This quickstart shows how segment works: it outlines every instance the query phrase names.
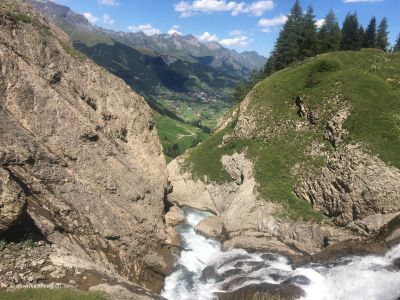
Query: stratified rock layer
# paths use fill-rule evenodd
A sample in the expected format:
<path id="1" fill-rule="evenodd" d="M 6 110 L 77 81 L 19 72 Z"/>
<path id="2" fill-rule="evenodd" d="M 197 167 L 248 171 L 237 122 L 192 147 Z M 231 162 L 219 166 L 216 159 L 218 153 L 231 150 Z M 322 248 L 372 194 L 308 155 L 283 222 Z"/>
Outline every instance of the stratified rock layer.
<path id="1" fill-rule="evenodd" d="M 165 239 L 165 226 L 163 220 L 165 191 L 167 186 L 167 175 L 164 158 L 152 117 L 151 111 L 143 99 L 131 90 L 122 80 L 118 79 L 74 51 L 70 46 L 65 34 L 42 18 L 35 10 L 21 1 L 1 1 L 0 8 L 0 150 L 1 199 L 6 205 L 1 210 L 1 231 L 19 219 L 26 200 L 26 210 L 36 226 L 57 251 L 59 262 L 68 256 L 68 263 L 117 273 L 154 290 L 160 290 L 164 274 L 168 271 L 170 264 L 169 253 L 161 247 Z"/>

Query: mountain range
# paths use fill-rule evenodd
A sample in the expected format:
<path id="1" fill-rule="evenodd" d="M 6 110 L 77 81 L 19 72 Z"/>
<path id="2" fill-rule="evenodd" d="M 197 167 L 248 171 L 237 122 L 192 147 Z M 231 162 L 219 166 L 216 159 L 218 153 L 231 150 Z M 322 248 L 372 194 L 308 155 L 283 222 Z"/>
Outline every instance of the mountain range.
<path id="1" fill-rule="evenodd" d="M 152 108 L 162 114 L 183 122 L 193 124 L 197 127 L 204 128 L 204 126 L 211 128 L 216 125 L 218 120 L 232 105 L 231 101 L 235 86 L 242 81 L 246 81 L 252 70 L 260 69 L 265 65 L 266 58 L 253 51 L 240 53 L 223 47 L 217 42 L 203 43 L 193 35 L 165 34 L 147 35 L 142 32 L 119 32 L 98 27 L 91 24 L 84 15 L 76 13 L 68 7 L 46 0 L 27 0 L 50 21 L 56 24 L 68 34 L 75 48 L 112 73 L 123 79 L 130 86 L 145 98 Z"/>
<path id="2" fill-rule="evenodd" d="M 203 43 L 195 36 L 191 34 L 185 36 L 175 33 L 171 35 L 167 34 L 157 34 L 149 36 L 142 32 L 124 32 L 105 29 L 100 27 L 94 26 L 82 15 L 76 13 L 69 8 L 46 0 L 29 0 L 33 5 L 47 17 L 69 33 L 73 40 L 77 40 L 81 41 L 83 32 L 93 34 L 92 38 L 97 37 L 101 42 L 102 38 L 110 39 L 137 48 L 142 48 L 154 51 L 154 54 L 172 56 L 190 62 L 199 63 L 234 73 L 244 77 L 248 75 L 252 69 L 258 69 L 265 64 L 266 58 L 253 51 L 245 51 L 241 53 L 225 48 L 216 42 L 209 42 Z"/>

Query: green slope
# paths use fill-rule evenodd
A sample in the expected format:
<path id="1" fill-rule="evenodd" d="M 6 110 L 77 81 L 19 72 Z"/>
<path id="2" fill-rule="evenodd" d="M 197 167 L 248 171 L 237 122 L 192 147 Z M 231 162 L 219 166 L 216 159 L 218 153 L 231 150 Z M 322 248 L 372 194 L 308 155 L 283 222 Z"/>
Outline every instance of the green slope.
<path id="1" fill-rule="evenodd" d="M 155 120 L 160 140 L 163 146 L 164 152 L 169 162 L 172 159 L 185 152 L 186 150 L 195 146 L 199 143 L 207 139 L 209 135 L 200 129 L 191 125 L 181 122 L 159 114 L 155 114 Z"/>
<path id="2" fill-rule="evenodd" d="M 30 289 L 26 288 L 27 289 L 18 289 L 11 291 L 4 291 L 0 292 L 0 299 L 5 300 L 68 300 L 72 299 L 77 300 L 106 300 L 111 298 L 102 293 L 96 292 L 83 292 L 76 290 L 63 288 L 61 289 L 54 288 L 56 289 L 34 288 Z"/>
<path id="3" fill-rule="evenodd" d="M 308 168 L 302 172 L 314 172 L 325 163 L 325 157 L 311 157 L 306 150 L 314 142 L 325 145 L 325 151 L 334 151 L 333 147 L 324 137 L 327 122 L 341 109 L 346 108 L 351 112 L 343 126 L 348 130 L 344 143 L 361 144 L 366 151 L 379 156 L 385 162 L 400 169 L 400 53 L 389 54 L 376 50 L 367 50 L 359 52 L 341 52 L 322 55 L 299 64 L 294 65 L 269 77 L 254 88 L 252 98 L 246 111 L 254 118 L 257 128 L 251 140 L 236 138 L 219 148 L 223 135 L 228 132 L 232 132 L 235 125 L 235 121 L 222 132 L 216 134 L 206 142 L 191 150 L 185 164 L 199 179 L 207 175 L 210 180 L 221 182 L 230 180 L 229 175 L 223 171 L 220 160 L 223 155 L 246 149 L 247 156 L 255 162 L 255 176 L 259 186 L 259 192 L 264 199 L 281 203 L 287 207 L 287 213 L 290 218 L 313 219 L 322 218 L 305 201 L 297 198 L 293 191 L 296 178 L 291 171 L 295 165 L 307 161 Z M 305 96 L 307 107 L 319 116 L 314 124 L 298 130 L 291 124 L 304 120 L 299 115 L 295 100 L 298 95 Z"/>

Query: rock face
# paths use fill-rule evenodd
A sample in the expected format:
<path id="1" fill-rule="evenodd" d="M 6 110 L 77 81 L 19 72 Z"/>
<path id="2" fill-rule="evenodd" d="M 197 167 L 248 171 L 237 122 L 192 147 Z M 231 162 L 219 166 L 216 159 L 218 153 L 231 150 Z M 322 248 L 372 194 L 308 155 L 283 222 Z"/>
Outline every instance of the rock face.
<path id="1" fill-rule="evenodd" d="M 317 174 L 309 174 L 299 179 L 295 189 L 296 193 L 311 203 L 315 207 L 331 218 L 337 225 L 352 227 L 367 235 L 377 233 L 380 228 L 398 214 L 400 210 L 400 172 L 397 168 L 386 165 L 378 158 L 363 153 L 359 148 L 347 146 L 340 149 L 328 158 L 327 165 Z"/>
<path id="2" fill-rule="evenodd" d="M 57 251 L 58 255 L 69 257 L 69 261 L 117 273 L 137 283 L 157 291 L 161 288 L 163 277 L 170 267 L 170 255 L 162 246 L 166 237 L 163 219 L 164 201 L 167 185 L 167 170 L 150 109 L 142 98 L 135 93 L 123 82 L 75 52 L 70 46 L 66 35 L 56 27 L 48 23 L 32 8 L 23 2 L 7 0 L 0 3 L 0 164 L 1 230 L 5 230 L 16 222 L 25 211 L 33 219 L 34 224 Z"/>
<path id="3" fill-rule="evenodd" d="M 0 233 L 14 226 L 21 218 L 24 212 L 25 201 L 26 201 L 24 193 L 20 186 L 12 179 L 10 173 L 4 169 L 0 167 Z"/>
<path id="4" fill-rule="evenodd" d="M 193 180 L 190 174 L 180 168 L 180 159 L 171 162 L 168 166 L 173 193 L 168 197 L 180 206 L 185 205 L 200 209 L 216 212 L 217 216 L 206 219 L 199 223 L 196 230 L 203 235 L 224 241 L 223 248 L 227 250 L 233 248 L 242 248 L 254 251 L 275 251 L 289 256 L 310 255 L 318 253 L 329 244 L 350 239 L 359 239 L 358 235 L 346 229 L 338 228 L 332 225 L 309 222 L 293 221 L 286 219 L 282 219 L 276 216 L 284 209 L 281 205 L 260 199 L 257 190 L 257 184 L 253 174 L 253 164 L 247 159 L 243 153 L 237 154 L 230 156 L 223 156 L 222 161 L 225 168 L 234 180 L 226 184 L 205 183 Z M 203 197 L 197 198 L 200 193 Z M 192 190 L 195 186 L 196 190 Z"/>
<path id="5" fill-rule="evenodd" d="M 173 160 L 168 166 L 168 172 L 171 180 L 171 184 L 173 187 L 173 192 L 169 195 L 168 199 L 173 203 L 175 203 L 182 207 L 187 206 L 201 210 L 207 210 L 212 212 L 217 213 L 217 209 L 214 204 L 208 192 L 205 188 L 205 184 L 199 180 L 193 180 L 191 174 L 187 173 L 181 171 L 180 164 L 179 160 Z"/>

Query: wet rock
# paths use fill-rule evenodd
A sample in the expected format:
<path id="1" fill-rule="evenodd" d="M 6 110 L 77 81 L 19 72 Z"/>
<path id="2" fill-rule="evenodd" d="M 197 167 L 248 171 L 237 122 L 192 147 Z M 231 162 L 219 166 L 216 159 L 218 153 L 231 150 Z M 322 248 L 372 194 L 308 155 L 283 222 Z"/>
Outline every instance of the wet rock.
<path id="1" fill-rule="evenodd" d="M 271 265 L 264 263 L 259 263 L 258 265 L 254 265 L 250 270 L 250 272 L 255 272 L 265 268 L 267 268 Z"/>
<path id="2" fill-rule="evenodd" d="M 324 264 L 335 262 L 339 258 L 356 255 L 365 255 L 372 254 L 381 255 L 385 253 L 388 249 L 387 245 L 383 242 L 373 241 L 362 242 L 350 241 L 342 242 L 329 246 L 319 253 L 311 257 L 311 261 L 315 263 L 319 263 Z M 296 267 L 310 262 L 308 258 L 304 263 L 296 263 Z"/>
<path id="3" fill-rule="evenodd" d="M 226 279 L 227 278 L 235 276 L 239 276 L 245 274 L 245 271 L 241 269 L 232 269 L 230 270 L 229 270 L 223 273 L 223 275 Z"/>
<path id="4" fill-rule="evenodd" d="M 215 293 L 219 300 L 255 300 L 253 299 L 262 300 L 270 300 L 274 299 L 287 300 L 293 300 L 298 299 L 306 295 L 300 287 L 290 284 L 275 285 L 266 283 L 260 284 L 255 284 L 244 287 L 239 289 L 235 291 L 223 293 Z"/>
<path id="5" fill-rule="evenodd" d="M 262 254 L 261 257 L 263 260 L 272 261 L 276 261 L 278 259 L 278 255 L 277 254 L 269 253 L 264 253 L 266 254 Z"/>
<path id="6" fill-rule="evenodd" d="M 204 236 L 209 238 L 213 238 L 222 241 L 224 238 L 224 228 L 223 223 L 221 217 L 217 216 L 211 216 L 201 221 L 195 228 L 196 232 Z"/>
<path id="7" fill-rule="evenodd" d="M 260 279 L 255 277 L 239 277 L 225 283 L 221 286 L 224 291 L 231 291 L 240 286 L 246 283 L 251 282 L 252 284 L 261 282 L 260 281 Z"/>
<path id="8" fill-rule="evenodd" d="M 200 279 L 201 282 L 207 282 L 213 280 L 216 282 L 219 282 L 224 280 L 224 276 L 220 274 L 216 271 L 215 267 L 211 266 L 208 266 L 204 269 L 203 270 Z"/>
<path id="9" fill-rule="evenodd" d="M 267 268 L 271 265 L 262 261 L 241 261 L 234 264 L 235 269 L 236 268 L 240 268 L 246 270 L 247 273 L 249 273 L 261 270 L 262 269 Z"/>
<path id="10" fill-rule="evenodd" d="M 291 284 L 304 285 L 308 285 L 312 282 L 307 277 L 300 275 L 289 278 L 282 283 L 285 284 Z"/>
<path id="11" fill-rule="evenodd" d="M 279 282 L 283 281 L 288 277 L 281 274 L 276 273 L 272 273 L 272 274 L 267 275 L 275 281 L 275 282 Z"/>
<path id="12" fill-rule="evenodd" d="M 244 260 L 249 259 L 252 257 L 248 255 L 240 254 L 242 255 L 237 255 L 232 257 L 225 260 L 217 266 L 220 268 L 226 266 L 235 262 L 236 261 L 240 261 Z"/>
<path id="13" fill-rule="evenodd" d="M 393 262 L 393 266 L 400 270 L 400 258 L 396 258 Z"/>

